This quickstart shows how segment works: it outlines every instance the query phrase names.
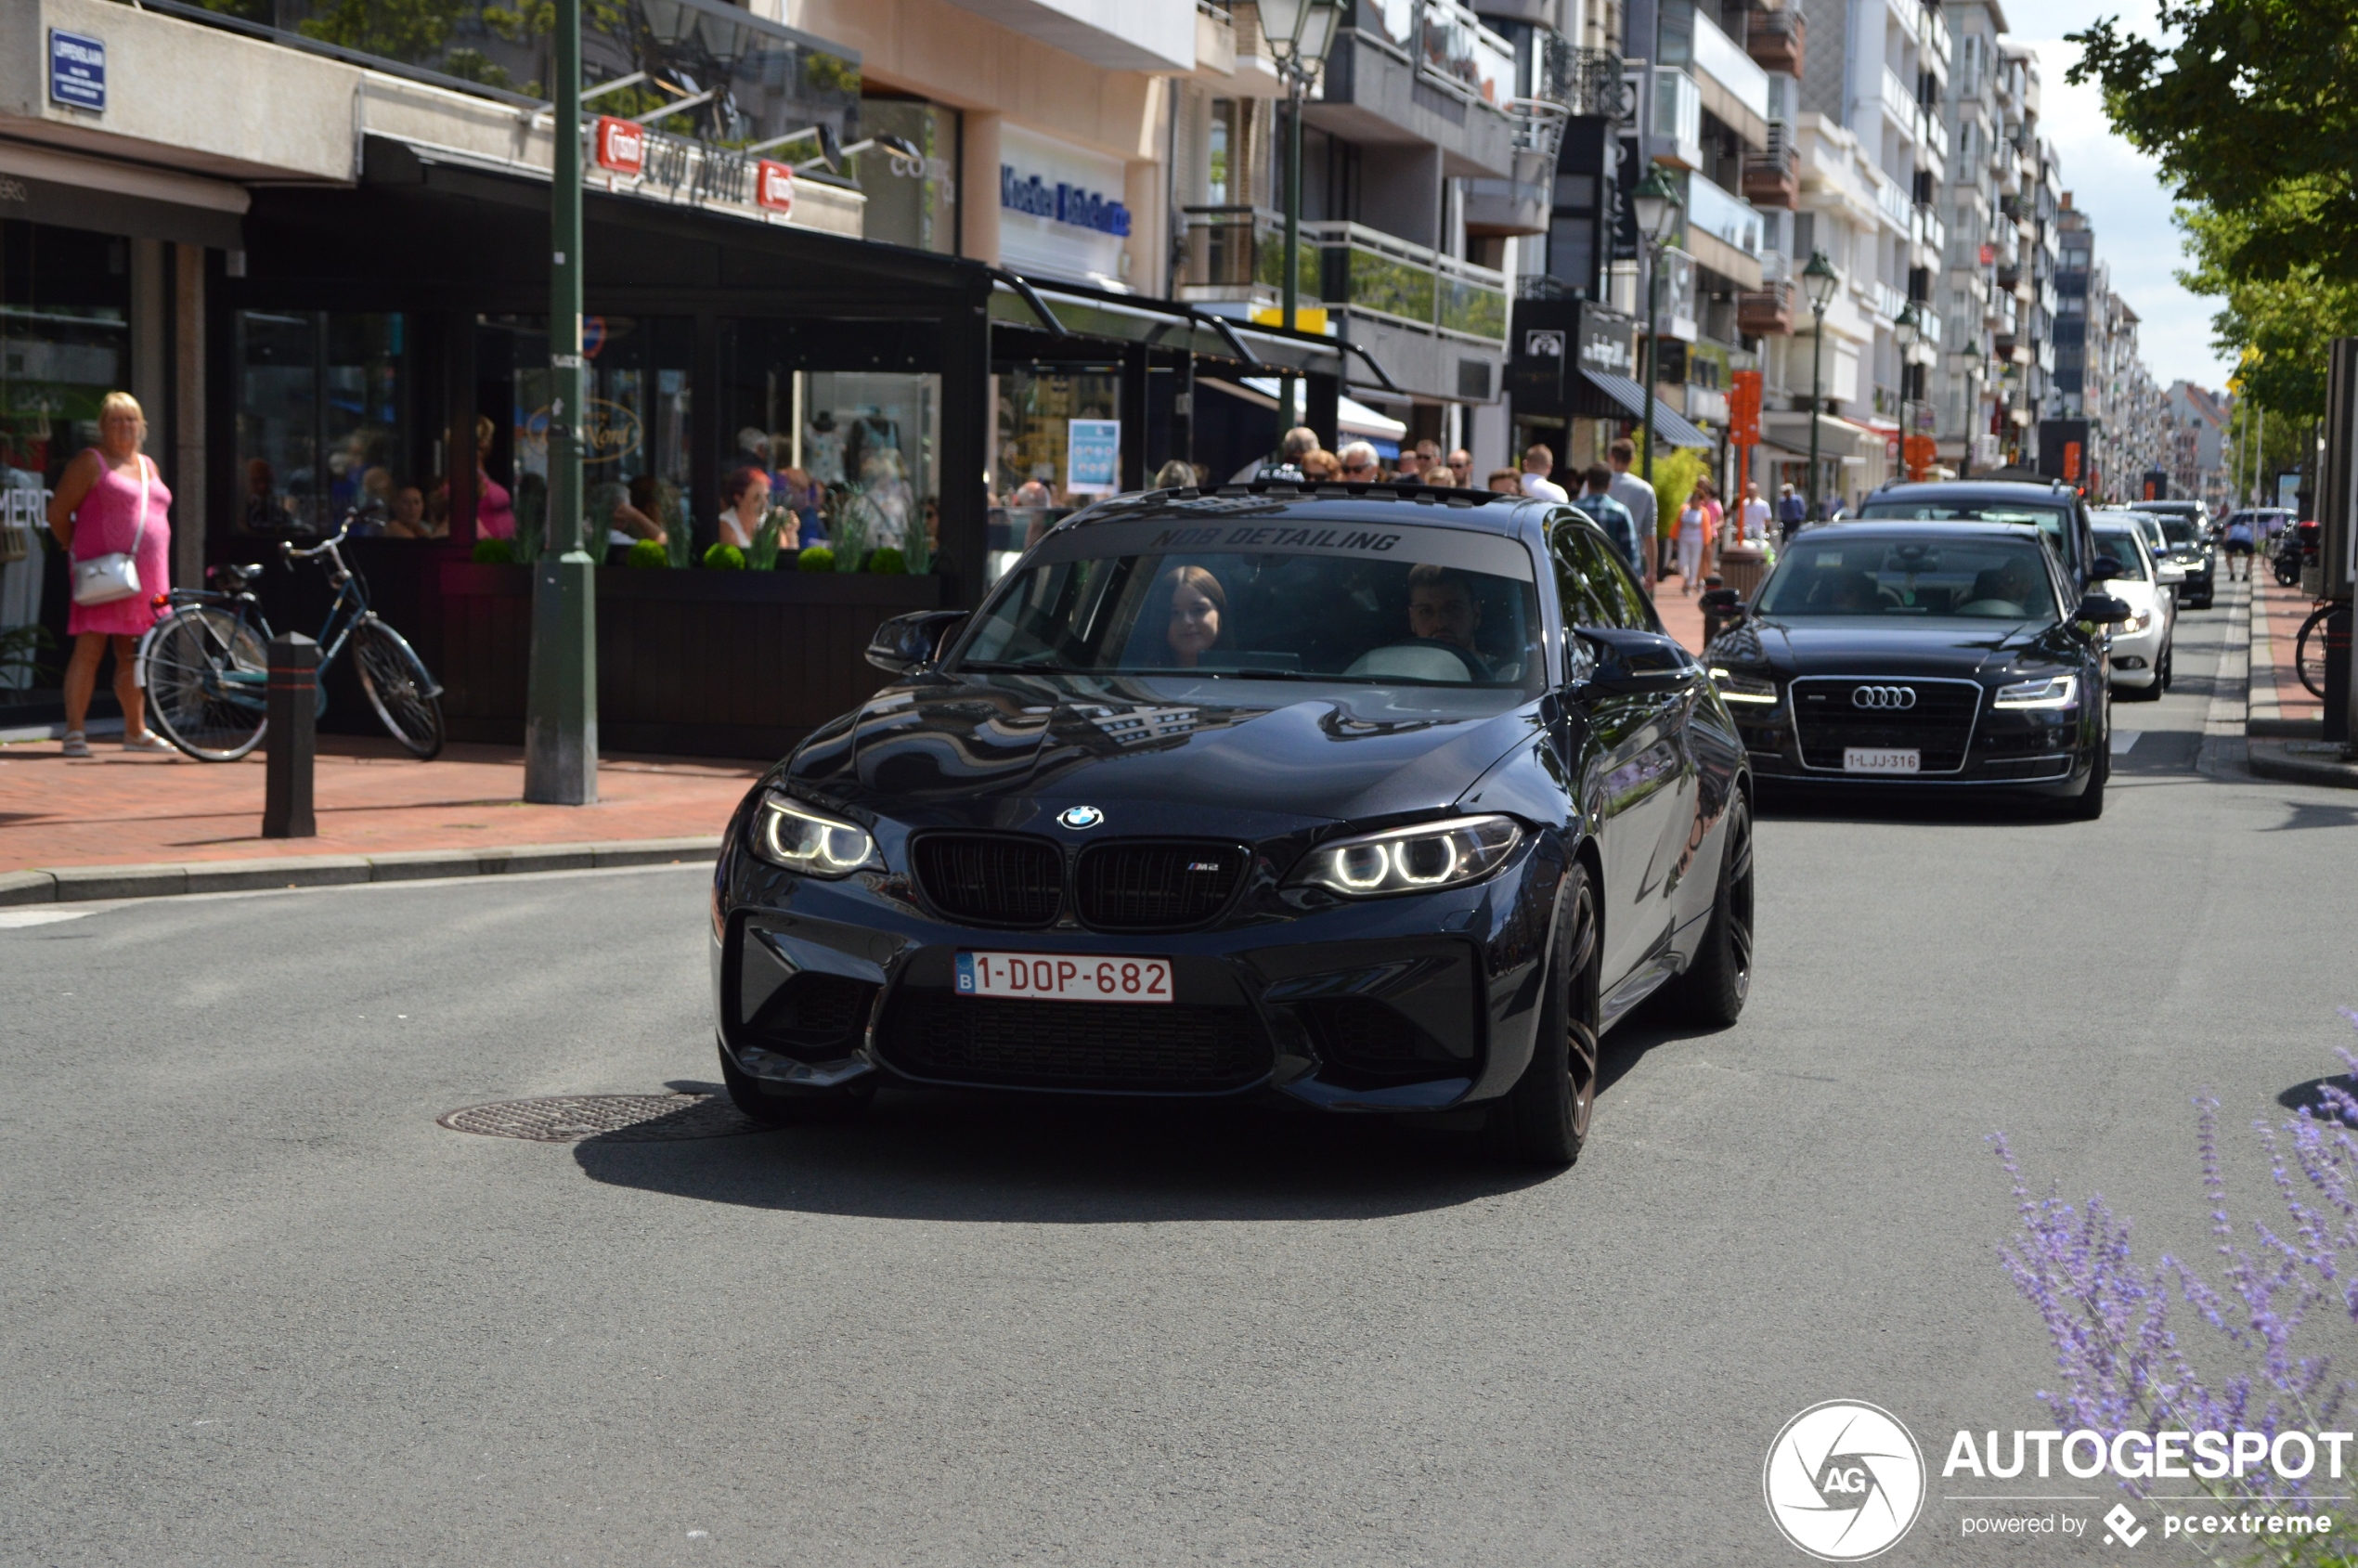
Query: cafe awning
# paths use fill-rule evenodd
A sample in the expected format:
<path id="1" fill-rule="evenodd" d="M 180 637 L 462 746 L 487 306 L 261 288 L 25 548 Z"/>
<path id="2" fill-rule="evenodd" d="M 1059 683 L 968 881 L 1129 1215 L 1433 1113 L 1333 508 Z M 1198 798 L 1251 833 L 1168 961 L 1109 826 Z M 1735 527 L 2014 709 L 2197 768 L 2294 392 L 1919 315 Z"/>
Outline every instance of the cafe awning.
<path id="1" fill-rule="evenodd" d="M 1639 383 L 1627 377 L 1583 369 L 1575 373 L 1612 401 L 1628 419 L 1643 421 L 1646 409 L 1646 397 Z M 1657 397 L 1652 401 L 1654 428 L 1657 437 L 1672 447 L 1707 448 L 1715 445 L 1712 438 Z"/>

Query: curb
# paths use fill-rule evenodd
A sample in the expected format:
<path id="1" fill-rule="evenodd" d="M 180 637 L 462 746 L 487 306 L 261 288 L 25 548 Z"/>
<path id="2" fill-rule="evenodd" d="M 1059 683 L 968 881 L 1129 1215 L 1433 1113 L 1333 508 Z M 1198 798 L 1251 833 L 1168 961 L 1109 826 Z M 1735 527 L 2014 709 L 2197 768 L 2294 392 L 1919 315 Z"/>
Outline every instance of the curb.
<path id="1" fill-rule="evenodd" d="M 2342 748 L 2339 743 L 2273 740 L 2255 736 L 2248 739 L 2245 764 L 2254 775 L 2276 780 L 2358 790 L 2358 763 L 2342 760 Z"/>
<path id="2" fill-rule="evenodd" d="M 394 852 L 373 856 L 340 855 L 147 864 L 45 868 L 0 874 L 0 906 L 162 897 L 189 894 L 396 882 L 434 878 L 629 867 L 707 860 L 718 852 L 718 835 L 650 840 Z"/>

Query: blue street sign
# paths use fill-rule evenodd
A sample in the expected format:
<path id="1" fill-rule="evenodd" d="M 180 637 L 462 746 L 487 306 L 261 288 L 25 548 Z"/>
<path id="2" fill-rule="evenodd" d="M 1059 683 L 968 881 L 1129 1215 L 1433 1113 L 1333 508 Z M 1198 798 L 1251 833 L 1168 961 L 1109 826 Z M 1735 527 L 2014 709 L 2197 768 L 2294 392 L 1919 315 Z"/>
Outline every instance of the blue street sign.
<path id="1" fill-rule="evenodd" d="M 49 33 L 49 95 L 52 102 L 71 108 L 103 113 L 107 106 L 105 44 L 102 40 L 53 28 Z"/>

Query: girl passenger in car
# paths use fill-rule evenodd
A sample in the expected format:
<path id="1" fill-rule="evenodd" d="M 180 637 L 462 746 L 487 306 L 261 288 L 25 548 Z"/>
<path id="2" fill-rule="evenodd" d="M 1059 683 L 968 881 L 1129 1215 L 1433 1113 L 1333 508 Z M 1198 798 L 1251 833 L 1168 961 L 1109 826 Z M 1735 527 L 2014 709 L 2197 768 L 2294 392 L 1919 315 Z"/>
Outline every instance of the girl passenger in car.
<path id="1" fill-rule="evenodd" d="M 1202 655 L 1215 646 L 1223 637 L 1227 594 L 1216 577 L 1206 568 L 1191 565 L 1178 567 L 1166 574 L 1162 581 L 1170 596 L 1166 639 L 1175 667 L 1196 668 Z"/>

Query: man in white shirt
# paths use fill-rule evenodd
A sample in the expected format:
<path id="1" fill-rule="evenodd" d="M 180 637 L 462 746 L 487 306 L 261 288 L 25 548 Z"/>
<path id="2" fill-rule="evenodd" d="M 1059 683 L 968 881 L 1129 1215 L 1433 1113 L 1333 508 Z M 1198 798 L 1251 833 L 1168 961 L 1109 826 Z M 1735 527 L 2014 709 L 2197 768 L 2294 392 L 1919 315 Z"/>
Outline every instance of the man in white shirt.
<path id="1" fill-rule="evenodd" d="M 1624 438 L 1614 441 L 1609 448 L 1610 466 L 1614 473 L 1609 494 L 1629 510 L 1637 525 L 1639 538 L 1646 542 L 1645 588 L 1651 596 L 1660 564 L 1657 522 L 1657 500 L 1652 485 L 1629 472 L 1636 456 L 1634 441 Z"/>
<path id="2" fill-rule="evenodd" d="M 1552 450 L 1543 444 L 1534 444 L 1523 454 L 1522 486 L 1524 496 L 1567 504 L 1570 499 L 1564 488 L 1549 480 L 1553 466 Z"/>
<path id="3" fill-rule="evenodd" d="M 1747 483 L 1744 491 L 1744 499 L 1741 511 L 1742 519 L 1740 542 L 1750 547 L 1758 548 L 1766 541 L 1771 512 L 1769 505 L 1761 495 L 1757 484 Z"/>

